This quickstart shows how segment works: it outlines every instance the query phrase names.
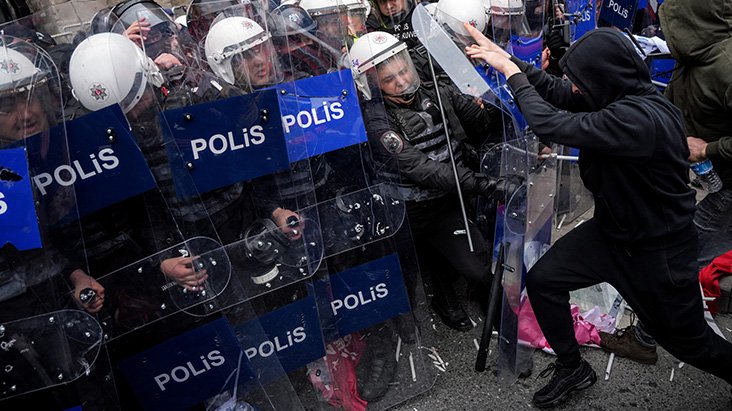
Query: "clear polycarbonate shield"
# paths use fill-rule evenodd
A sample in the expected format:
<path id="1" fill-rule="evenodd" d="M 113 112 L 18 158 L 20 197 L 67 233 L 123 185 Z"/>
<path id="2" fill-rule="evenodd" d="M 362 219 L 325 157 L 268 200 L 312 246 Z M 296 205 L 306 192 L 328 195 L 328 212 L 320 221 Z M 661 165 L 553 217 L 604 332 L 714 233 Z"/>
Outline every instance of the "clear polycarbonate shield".
<path id="1" fill-rule="evenodd" d="M 496 245 L 503 248 L 503 261 L 496 262 L 502 265 L 504 296 L 501 320 L 501 336 L 499 340 L 498 371 L 499 380 L 505 383 L 512 383 L 518 376 L 531 368 L 531 356 L 534 349 L 521 331 L 529 318 L 524 314 L 528 309 L 528 301 L 525 288 L 525 276 L 528 271 L 549 248 L 552 238 L 554 207 L 557 184 L 557 161 L 555 157 L 543 158 L 542 153 L 548 150 L 530 130 L 526 130 L 524 135 L 504 142 L 501 173 L 507 178 L 521 178 L 525 183 L 498 209 L 498 223 L 503 225 L 503 236 L 496 235 Z"/>
<path id="2" fill-rule="evenodd" d="M 58 71 L 45 50 L 20 38 L 0 33 L 0 222 L 0 346 L 0 362 L 3 372 L 0 393 L 0 401 L 36 391 L 47 394 L 55 386 L 70 384 L 86 374 L 96 360 L 102 340 L 101 326 L 90 314 L 94 309 L 80 305 L 77 292 L 87 275 L 87 260 L 78 219 L 80 213 L 74 183 L 79 177 L 63 122 L 64 116 Z M 16 26 L 16 34 L 23 32 Z"/>
<path id="3" fill-rule="evenodd" d="M 0 340 L 3 350 L 0 360 L 4 371 L 0 377 L 0 402 L 21 395 L 72 382 L 83 376 L 88 375 L 94 366 L 102 344 L 102 330 L 99 323 L 89 314 L 77 309 L 65 309 L 1 323 L 0 328 Z"/>
<path id="4" fill-rule="evenodd" d="M 497 364 L 499 380 L 510 383 L 529 367 L 532 348 L 522 341 L 519 333 L 522 309 L 527 305 L 523 279 L 526 273 L 548 247 L 551 239 L 551 224 L 556 186 L 556 158 L 541 156 L 549 151 L 528 128 L 503 77 L 493 70 L 480 66 L 476 68 L 450 39 L 449 34 L 436 23 L 422 7 L 418 6 L 413 17 L 414 26 L 419 38 L 461 91 L 496 105 L 502 112 L 504 142 L 485 151 L 480 169 L 486 174 L 516 182 L 520 187 L 498 202 L 493 256 L 496 279 L 502 279 L 503 293 L 497 292 L 490 304 L 500 306 L 501 320 Z M 536 64 L 536 54 L 526 48 L 521 51 L 514 46 L 528 46 L 534 35 L 531 29 L 535 16 L 527 19 L 523 2 L 493 2 L 491 20 L 495 40 L 505 39 L 505 45 L 526 60 Z M 489 347 L 483 346 L 476 367 L 482 371 Z M 479 211 L 479 221 L 489 220 L 488 211 Z M 484 343 L 490 340 L 490 330 L 484 330 Z"/>
<path id="5" fill-rule="evenodd" d="M 495 244 L 502 249 L 503 261 L 497 262 L 503 275 L 503 302 L 497 364 L 499 382 L 509 384 L 532 367 L 531 357 L 534 349 L 521 333 L 523 322 L 527 320 L 528 300 L 525 289 L 525 275 L 551 245 L 557 174 L 557 157 L 544 155 L 552 152 L 553 147 L 544 145 L 530 129 L 517 110 L 510 110 L 511 118 L 504 117 L 504 138 L 501 173 L 504 178 L 522 181 L 520 188 L 513 193 L 509 193 L 498 209 L 497 224 L 503 224 L 502 238 L 497 234 Z M 507 51 L 521 59 L 540 68 L 542 51 L 542 29 L 544 25 L 545 2 L 509 0 L 500 8 L 495 7 L 495 1 L 490 10 L 494 39 L 508 38 Z M 507 93 L 500 97 L 505 106 L 515 104 L 503 76 L 495 75 L 499 89 Z"/>
<path id="6" fill-rule="evenodd" d="M 91 70 L 74 83 L 74 94 L 80 100 L 65 126 L 79 143 L 71 147 L 72 156 L 78 156 L 77 170 L 84 170 L 84 183 L 76 188 L 86 201 L 80 211 L 85 250 L 92 278 L 80 292 L 85 304 L 99 309 L 95 314 L 103 329 L 107 367 L 101 376 L 93 367 L 89 392 L 80 389 L 80 402 L 95 402 L 124 409 L 189 409 L 194 406 L 221 409 L 302 409 L 287 378 L 261 379 L 229 321 L 219 312 L 222 308 L 249 299 L 244 293 L 233 301 L 226 292 L 244 270 L 249 275 L 264 264 L 226 250 L 225 245 L 242 240 L 255 219 L 249 189 L 240 181 L 228 181 L 226 172 L 220 175 L 223 184 L 210 188 L 220 182 L 193 174 L 173 138 L 163 108 L 182 108 L 242 93 L 221 86 L 214 76 L 198 71 L 196 66 L 186 66 L 186 58 L 171 66 L 140 52 L 144 46 L 124 40 L 103 43 L 90 54 L 92 64 L 76 66 L 72 57 L 72 69 Z M 261 341 L 270 341 L 253 314 L 247 314 L 252 321 L 246 335 Z M 106 59 L 126 55 L 129 64 L 112 65 L 110 74 L 98 70 Z M 274 372 L 282 367 L 277 357 L 268 355 L 258 365 Z M 247 122 L 250 105 L 244 104 L 236 116 Z M 188 116 L 175 117 L 189 123 L 198 121 L 197 111 Z M 251 307 L 238 304 L 240 313 L 252 313 Z M 258 236 L 268 233 L 255 230 Z"/>
<path id="7" fill-rule="evenodd" d="M 211 74 L 190 66 L 175 66 L 170 69 L 161 68 L 167 95 L 159 101 L 160 123 L 163 138 L 167 143 L 166 155 L 169 159 L 176 198 L 202 198 L 208 217 L 231 265 L 231 276 L 224 293 L 189 313 L 196 315 L 205 315 L 305 279 L 316 271 L 322 258 L 323 248 L 317 214 L 311 219 L 299 210 L 315 205 L 314 183 L 307 155 L 300 153 L 305 148 L 288 146 L 288 138 L 302 142 L 300 127 L 284 122 L 278 88 L 294 80 L 289 58 L 277 55 L 267 28 L 246 17 L 229 15 L 216 20 L 206 40 Z M 295 107 L 292 118 L 302 111 Z M 171 71 L 182 74 L 168 78 Z"/>
<path id="8" fill-rule="evenodd" d="M 559 147 L 556 152 L 550 155 L 556 154 L 558 160 L 558 182 L 556 204 L 556 224 L 557 230 L 580 221 L 579 218 L 589 211 L 594 204 L 592 194 L 584 186 L 581 179 L 578 161 L 579 150 L 566 147 Z"/>

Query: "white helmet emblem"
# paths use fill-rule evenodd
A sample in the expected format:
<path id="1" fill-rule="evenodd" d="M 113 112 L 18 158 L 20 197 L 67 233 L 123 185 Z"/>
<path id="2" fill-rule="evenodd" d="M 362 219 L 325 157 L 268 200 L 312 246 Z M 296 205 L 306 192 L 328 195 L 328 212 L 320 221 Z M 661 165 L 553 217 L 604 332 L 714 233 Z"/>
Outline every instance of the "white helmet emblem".
<path id="1" fill-rule="evenodd" d="M 94 83 L 90 88 L 91 96 L 97 101 L 102 101 L 106 99 L 108 97 L 107 88 L 103 86 L 103 85 L 99 83 Z"/>
<path id="2" fill-rule="evenodd" d="M 15 74 L 21 71 L 20 65 L 12 60 L 12 59 L 8 60 L 4 60 L 0 61 L 0 70 L 10 74 Z"/>

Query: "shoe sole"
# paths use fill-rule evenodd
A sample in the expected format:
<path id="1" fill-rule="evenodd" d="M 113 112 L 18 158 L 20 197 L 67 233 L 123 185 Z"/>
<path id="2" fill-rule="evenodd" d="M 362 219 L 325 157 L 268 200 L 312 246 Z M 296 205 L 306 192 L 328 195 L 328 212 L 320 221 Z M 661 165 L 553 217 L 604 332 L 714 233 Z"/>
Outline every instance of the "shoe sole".
<path id="1" fill-rule="evenodd" d="M 578 385 L 572 388 L 567 391 L 561 396 L 550 402 L 540 404 L 538 403 L 533 403 L 537 408 L 544 409 L 553 408 L 561 404 L 569 398 L 572 393 L 577 391 L 581 391 L 588 388 L 596 383 L 597 379 L 597 376 L 593 369 L 592 373 L 587 380 L 583 381 Z"/>

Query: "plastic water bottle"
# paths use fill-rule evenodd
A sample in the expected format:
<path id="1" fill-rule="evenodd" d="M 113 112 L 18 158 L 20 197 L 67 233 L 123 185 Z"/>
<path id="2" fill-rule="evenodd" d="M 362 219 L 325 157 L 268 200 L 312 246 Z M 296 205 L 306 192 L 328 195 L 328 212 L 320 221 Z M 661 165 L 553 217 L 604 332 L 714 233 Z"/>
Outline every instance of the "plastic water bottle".
<path id="1" fill-rule="evenodd" d="M 710 193 L 718 192 L 722 187 L 722 183 L 718 175 L 714 169 L 711 161 L 708 159 L 701 162 L 691 164 L 690 167 L 697 176 L 697 181 L 701 184 L 704 189 Z"/>

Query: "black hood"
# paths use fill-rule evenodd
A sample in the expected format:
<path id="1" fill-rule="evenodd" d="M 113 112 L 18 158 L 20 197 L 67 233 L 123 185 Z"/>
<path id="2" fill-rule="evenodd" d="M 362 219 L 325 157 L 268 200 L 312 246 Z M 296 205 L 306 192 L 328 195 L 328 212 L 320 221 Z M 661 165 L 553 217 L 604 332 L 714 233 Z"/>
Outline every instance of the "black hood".
<path id="1" fill-rule="evenodd" d="M 599 28 L 585 35 L 570 47 L 559 63 L 562 70 L 573 83 L 581 90 L 588 105 L 587 111 L 594 111 L 599 110 L 624 97 L 632 95 L 646 95 L 658 92 L 651 82 L 650 75 L 646 65 L 640 57 L 631 41 L 615 29 Z"/>

